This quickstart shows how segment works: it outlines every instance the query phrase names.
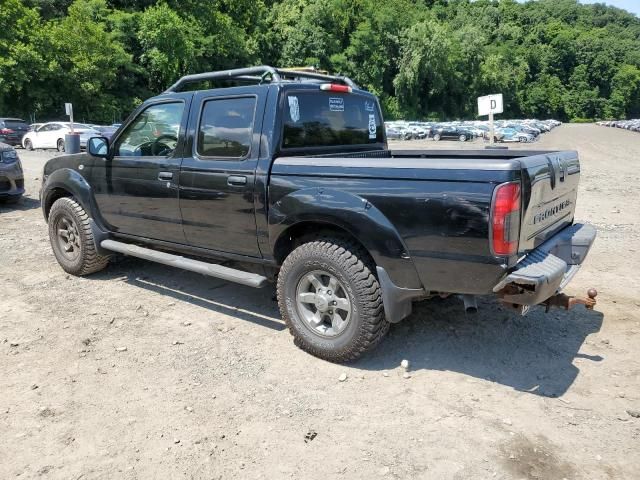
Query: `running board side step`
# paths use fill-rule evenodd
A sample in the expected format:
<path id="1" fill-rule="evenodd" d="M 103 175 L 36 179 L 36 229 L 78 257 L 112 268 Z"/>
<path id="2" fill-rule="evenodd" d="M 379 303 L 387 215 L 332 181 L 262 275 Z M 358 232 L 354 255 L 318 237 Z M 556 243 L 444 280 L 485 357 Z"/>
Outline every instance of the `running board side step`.
<path id="1" fill-rule="evenodd" d="M 171 254 L 117 241 L 106 239 L 99 244 L 104 249 L 136 257 L 170 266 L 184 269 L 190 271 L 236 283 L 256 288 L 261 288 L 267 285 L 268 281 L 266 277 L 260 275 L 226 267 L 217 264 L 213 264 L 191 259 L 177 255 Z"/>

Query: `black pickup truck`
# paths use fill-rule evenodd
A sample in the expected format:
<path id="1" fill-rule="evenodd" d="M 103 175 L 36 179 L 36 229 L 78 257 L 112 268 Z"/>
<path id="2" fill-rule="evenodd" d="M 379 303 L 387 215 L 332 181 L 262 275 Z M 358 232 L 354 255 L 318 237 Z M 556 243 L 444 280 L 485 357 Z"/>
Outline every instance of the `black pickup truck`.
<path id="1" fill-rule="evenodd" d="M 459 294 L 468 310 L 476 309 L 475 296 L 491 294 L 523 313 L 532 305 L 569 307 L 578 302 L 592 308 L 596 291 L 582 300 L 559 293 L 582 264 L 597 234 L 592 226 L 573 223 L 581 167 L 576 152 L 482 150 L 388 151 L 379 101 L 345 77 L 272 68 L 264 66 L 186 76 L 162 94 L 143 103 L 110 139 L 95 137 L 88 141 L 87 153 L 57 157 L 45 164 L 41 198 L 53 251 L 63 270 L 76 275 L 90 274 L 106 267 L 112 255 L 121 253 L 258 288 L 276 282 L 279 308 L 299 347 L 331 362 L 355 359 L 378 343 L 392 324 L 410 315 L 413 300 Z M 184 87 L 195 84 L 206 89 L 187 91 Z"/>

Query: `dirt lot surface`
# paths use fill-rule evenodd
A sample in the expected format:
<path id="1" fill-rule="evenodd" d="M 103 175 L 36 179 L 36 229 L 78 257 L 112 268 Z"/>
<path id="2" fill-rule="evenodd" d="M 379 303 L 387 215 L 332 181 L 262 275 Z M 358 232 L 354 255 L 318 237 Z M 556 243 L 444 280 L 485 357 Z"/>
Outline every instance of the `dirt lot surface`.
<path id="1" fill-rule="evenodd" d="M 17 207 L 0 206 L 0 478 L 104 479 L 201 478 L 281 479 L 374 478 L 442 479 L 636 479 L 640 477 L 640 275 L 640 134 L 590 125 L 563 125 L 529 148 L 579 149 L 583 170 L 577 218 L 597 225 L 600 235 L 585 265 L 567 291 L 582 295 L 591 285 L 599 289 L 597 311 L 545 312 L 539 307 L 524 319 L 506 311 L 489 298 L 481 300 L 479 314 L 467 316 L 456 298 L 420 303 L 410 318 L 393 327 L 381 347 L 357 363 L 345 366 L 322 362 L 295 348 L 278 315 L 272 289 L 255 290 L 134 259 L 124 259 L 88 279 L 71 277 L 59 268 L 51 251 L 37 193 L 42 165 L 53 153 L 19 151 L 26 170 L 28 194 Z M 407 142 L 407 148 L 460 148 L 458 142 Z M 410 360 L 410 378 L 403 378 L 402 359 Z"/>

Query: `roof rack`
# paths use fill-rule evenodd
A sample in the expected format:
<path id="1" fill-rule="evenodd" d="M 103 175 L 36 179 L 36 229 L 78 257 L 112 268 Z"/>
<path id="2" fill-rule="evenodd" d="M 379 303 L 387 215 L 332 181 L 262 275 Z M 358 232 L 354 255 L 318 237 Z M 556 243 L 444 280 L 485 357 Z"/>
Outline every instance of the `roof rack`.
<path id="1" fill-rule="evenodd" d="M 345 76 L 340 76 L 330 75 L 316 71 L 314 67 L 302 67 L 299 69 L 279 69 L 269 66 L 257 66 L 252 67 L 219 71 L 188 75 L 182 77 L 175 83 L 165 91 L 165 93 L 176 92 L 182 87 L 187 84 L 211 80 L 229 80 L 233 79 L 258 82 L 281 83 L 297 81 L 302 81 L 306 79 L 314 81 L 325 81 L 338 82 L 357 89 L 357 85 L 349 78 Z"/>

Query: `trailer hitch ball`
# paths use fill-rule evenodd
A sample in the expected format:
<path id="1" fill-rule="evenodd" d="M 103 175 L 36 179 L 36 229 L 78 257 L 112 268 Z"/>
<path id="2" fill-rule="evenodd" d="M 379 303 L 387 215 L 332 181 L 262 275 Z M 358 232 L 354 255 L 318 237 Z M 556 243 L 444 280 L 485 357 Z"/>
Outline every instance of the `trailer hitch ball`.
<path id="1" fill-rule="evenodd" d="M 577 297 L 572 297 L 561 293 L 551 297 L 544 303 L 547 312 L 553 307 L 564 308 L 562 309 L 568 310 L 579 304 L 585 305 L 585 309 L 593 310 L 596 304 L 596 298 L 598 293 L 596 289 L 590 288 L 587 292 L 587 298 Z"/>
<path id="2" fill-rule="evenodd" d="M 587 293 L 590 300 L 592 300 L 592 303 L 588 304 L 586 308 L 591 309 L 593 309 L 596 303 L 596 298 L 598 294 L 597 290 L 594 288 L 590 288 Z"/>

